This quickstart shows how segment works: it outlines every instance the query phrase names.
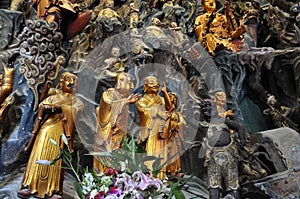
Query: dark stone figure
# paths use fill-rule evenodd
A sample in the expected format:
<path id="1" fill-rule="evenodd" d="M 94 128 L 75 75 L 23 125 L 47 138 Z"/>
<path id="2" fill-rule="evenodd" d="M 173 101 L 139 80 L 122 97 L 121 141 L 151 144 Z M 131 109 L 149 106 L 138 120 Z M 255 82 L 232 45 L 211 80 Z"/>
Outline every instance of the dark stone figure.
<path id="1" fill-rule="evenodd" d="M 205 141 L 206 148 L 206 156 L 205 165 L 208 171 L 208 183 L 209 195 L 210 199 L 219 199 L 221 192 L 228 194 L 232 196 L 237 199 L 239 199 L 239 191 L 238 168 L 239 155 L 237 143 L 233 136 L 233 132 L 237 132 L 239 139 L 239 143 L 243 148 L 245 145 L 245 134 L 242 126 L 238 123 L 228 118 L 233 114 L 231 110 L 226 111 L 224 107 L 226 100 L 226 94 L 223 92 L 216 92 L 214 100 L 212 107 L 210 118 L 210 123 Z"/>

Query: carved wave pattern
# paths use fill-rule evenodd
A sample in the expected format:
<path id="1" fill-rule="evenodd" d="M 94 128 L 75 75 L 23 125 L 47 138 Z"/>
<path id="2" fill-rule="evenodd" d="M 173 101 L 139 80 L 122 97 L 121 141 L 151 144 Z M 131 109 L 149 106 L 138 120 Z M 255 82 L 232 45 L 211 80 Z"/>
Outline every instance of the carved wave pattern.
<path id="1" fill-rule="evenodd" d="M 58 29 L 58 25 L 55 21 L 49 24 L 45 21 L 41 20 L 26 20 L 26 26 L 23 31 L 19 37 L 25 41 L 21 43 L 20 48 L 20 56 L 21 54 L 19 72 L 22 73 L 27 81 L 28 87 L 33 91 L 35 98 L 35 104 L 39 103 L 38 102 L 38 86 L 44 83 L 48 80 L 54 80 L 57 76 L 58 69 L 60 65 L 64 64 L 65 60 L 64 56 L 67 57 L 67 51 L 60 46 L 62 46 L 63 36 Z"/>

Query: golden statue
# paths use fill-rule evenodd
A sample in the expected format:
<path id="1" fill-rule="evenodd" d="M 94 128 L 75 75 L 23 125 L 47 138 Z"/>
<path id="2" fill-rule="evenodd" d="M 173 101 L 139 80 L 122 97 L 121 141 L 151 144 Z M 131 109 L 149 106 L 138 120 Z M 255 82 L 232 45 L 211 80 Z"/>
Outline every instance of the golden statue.
<path id="1" fill-rule="evenodd" d="M 120 148 L 122 138 L 127 137 L 128 115 L 128 103 L 134 103 L 140 98 L 139 94 L 132 95 L 133 87 L 134 89 L 133 79 L 130 74 L 125 73 L 121 73 L 116 76 L 115 83 L 116 81 L 115 88 L 109 88 L 103 92 L 99 107 L 96 108 L 97 121 L 98 121 L 97 127 L 97 131 L 94 138 L 94 151 L 96 152 L 109 151 Z M 101 171 L 106 167 L 102 164 L 101 164 L 97 158 L 94 158 L 93 167 Z"/>
<path id="2" fill-rule="evenodd" d="M 235 19 L 232 13 L 228 3 L 226 3 L 226 14 L 216 13 L 216 0 L 202 0 L 202 5 L 205 11 L 205 13 L 197 17 L 194 24 L 195 33 L 197 37 L 199 42 L 207 49 L 209 53 L 213 54 L 216 51 L 225 48 L 231 51 L 236 52 L 240 50 L 242 43 L 242 39 L 241 37 L 246 31 L 245 27 L 242 25 L 238 27 Z"/>
<path id="3" fill-rule="evenodd" d="M 130 8 L 129 19 L 130 27 L 128 28 L 132 29 L 135 28 L 134 25 L 135 22 L 136 24 L 139 20 L 139 10 L 136 6 L 135 3 L 130 3 Z"/>
<path id="4" fill-rule="evenodd" d="M 111 57 L 107 59 L 104 60 L 105 65 L 103 69 L 100 70 L 104 70 L 101 73 L 102 76 L 111 77 L 115 77 L 119 74 L 123 72 L 124 72 L 125 69 L 123 61 L 120 57 L 120 48 L 118 47 L 113 47 L 111 50 Z"/>
<path id="5" fill-rule="evenodd" d="M 3 117 L 7 108 L 11 102 L 12 101 L 12 97 L 9 96 L 11 93 L 13 89 L 14 70 L 14 68 L 8 67 L 9 66 L 4 66 L 3 69 L 3 73 L 1 74 L 0 83 L 0 122 L 3 121 Z M 1 138 L 1 134 L 0 136 Z"/>
<path id="6" fill-rule="evenodd" d="M 121 18 L 118 13 L 114 10 L 114 0 L 105 0 L 105 4 L 103 9 L 98 13 L 97 21 L 98 21 L 103 18 L 114 19 L 119 19 L 117 20 L 121 19 Z"/>
<path id="7" fill-rule="evenodd" d="M 42 198 L 48 196 L 54 199 L 62 198 L 61 196 L 63 189 L 63 183 L 64 173 L 62 168 L 64 164 L 60 158 L 54 165 L 44 164 L 37 164 L 40 162 L 46 162 L 51 161 L 58 157 L 60 152 L 58 147 L 51 143 L 48 139 L 52 139 L 58 143 L 62 149 L 65 147 L 62 138 L 62 133 L 64 133 L 68 140 L 71 152 L 73 151 L 73 142 L 75 130 L 75 121 L 79 112 L 83 109 L 83 104 L 80 99 L 75 96 L 77 84 L 77 76 L 68 72 L 62 74 L 63 79 L 62 90 L 58 93 L 50 96 L 41 102 L 39 106 L 38 117 L 33 129 L 32 136 L 25 150 L 28 150 L 33 143 L 32 149 L 22 182 L 22 189 L 17 192 L 22 197 L 28 197 L 33 194 L 38 197 Z"/>
<path id="8" fill-rule="evenodd" d="M 216 91 L 214 100 L 213 102 L 215 103 L 217 112 L 219 117 L 223 118 L 227 118 L 232 116 L 233 114 L 232 110 L 227 110 L 225 109 L 226 101 L 226 96 L 225 92 L 217 92 Z"/>
<path id="9" fill-rule="evenodd" d="M 136 107 L 139 113 L 140 119 L 140 134 L 138 140 L 138 144 L 145 144 L 145 148 L 147 155 L 154 156 L 162 158 L 162 164 L 167 160 L 166 151 L 166 141 L 163 137 L 163 128 L 165 124 L 167 117 L 167 111 L 171 110 L 172 106 L 170 99 L 169 100 L 165 84 L 162 88 L 163 97 L 159 97 L 159 88 L 158 79 L 153 76 L 149 76 L 144 79 L 144 89 L 145 95 L 136 103 Z M 158 176 L 161 179 L 165 178 L 166 168 L 163 168 Z M 146 166 L 151 170 L 155 169 L 152 167 L 153 161 L 147 161 Z"/>
<path id="10" fill-rule="evenodd" d="M 169 111 L 168 118 L 164 127 L 163 136 L 164 139 L 166 139 L 166 145 L 167 143 L 166 152 L 168 159 L 173 155 L 176 154 L 172 159 L 171 163 L 167 166 L 166 171 L 171 175 L 180 175 L 181 171 L 180 156 L 184 150 L 184 128 L 186 125 L 186 123 L 183 117 L 180 112 L 179 113 L 176 109 L 178 105 L 178 98 L 176 94 L 177 93 L 170 92 L 168 93 L 170 101 L 173 105 L 174 108 L 173 108 Z"/>

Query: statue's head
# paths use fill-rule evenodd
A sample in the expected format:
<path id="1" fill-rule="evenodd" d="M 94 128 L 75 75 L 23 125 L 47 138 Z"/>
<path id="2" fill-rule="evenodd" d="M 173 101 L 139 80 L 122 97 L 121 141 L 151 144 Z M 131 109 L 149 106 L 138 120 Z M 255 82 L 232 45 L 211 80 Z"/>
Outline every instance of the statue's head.
<path id="1" fill-rule="evenodd" d="M 115 79 L 115 89 L 119 91 L 118 92 L 125 96 L 129 96 L 133 91 L 134 87 L 133 79 L 131 75 L 127 73 L 121 73 L 117 75 Z"/>
<path id="2" fill-rule="evenodd" d="M 268 97 L 267 101 L 268 105 L 273 106 L 275 106 L 277 102 L 277 101 L 274 95 L 272 95 Z"/>
<path id="3" fill-rule="evenodd" d="M 175 22 L 171 22 L 170 26 L 173 28 L 179 27 L 178 26 L 176 22 Z"/>
<path id="4" fill-rule="evenodd" d="M 120 55 L 120 48 L 118 47 L 113 47 L 111 50 L 111 55 L 114 57 L 119 57 Z"/>
<path id="5" fill-rule="evenodd" d="M 158 26 L 162 23 L 161 22 L 158 18 L 155 17 L 151 19 L 151 24 L 154 25 Z"/>
<path id="6" fill-rule="evenodd" d="M 147 94 L 156 94 L 160 91 L 159 90 L 160 85 L 158 83 L 158 79 L 154 76 L 149 76 L 144 79 L 144 92 Z"/>
<path id="7" fill-rule="evenodd" d="M 215 102 L 217 106 L 225 106 L 226 100 L 226 96 L 225 92 L 219 91 L 221 92 L 216 92 L 214 98 L 214 102 Z"/>
<path id="8" fill-rule="evenodd" d="M 202 0 L 202 4 L 203 8 L 206 12 L 213 12 L 216 8 L 216 1 L 214 0 Z"/>
<path id="9" fill-rule="evenodd" d="M 114 9 L 114 0 L 106 0 L 105 4 L 105 8 L 109 8 Z"/>
<path id="10" fill-rule="evenodd" d="M 178 104 L 178 99 L 177 94 L 173 92 L 169 92 L 168 95 L 172 104 L 177 108 Z"/>
<path id="11" fill-rule="evenodd" d="M 74 94 L 76 92 L 78 83 L 77 76 L 69 72 L 64 72 L 62 75 L 61 80 L 62 80 L 61 84 L 62 82 L 62 91 L 65 93 Z"/>

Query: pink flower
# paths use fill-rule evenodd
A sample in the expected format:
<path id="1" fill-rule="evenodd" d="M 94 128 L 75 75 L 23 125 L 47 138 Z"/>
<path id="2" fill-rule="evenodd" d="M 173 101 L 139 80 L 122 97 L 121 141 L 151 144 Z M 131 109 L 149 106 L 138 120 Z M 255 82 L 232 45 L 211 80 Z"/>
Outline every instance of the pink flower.
<path id="1" fill-rule="evenodd" d="M 114 195 L 118 197 L 122 195 L 122 190 L 121 190 L 116 187 L 111 187 L 108 193 L 108 195 Z"/>
<path id="2" fill-rule="evenodd" d="M 160 180 L 151 178 L 150 176 L 143 173 L 139 171 L 133 173 L 133 177 L 138 181 L 140 181 L 140 184 L 139 182 L 138 187 L 142 190 L 144 190 L 148 188 L 149 187 L 153 186 L 157 188 L 157 191 L 159 191 L 163 185 L 161 181 Z"/>
<path id="3" fill-rule="evenodd" d="M 105 173 L 106 176 L 110 176 L 111 175 L 119 173 L 118 172 L 118 171 L 111 168 L 108 168 Z"/>

